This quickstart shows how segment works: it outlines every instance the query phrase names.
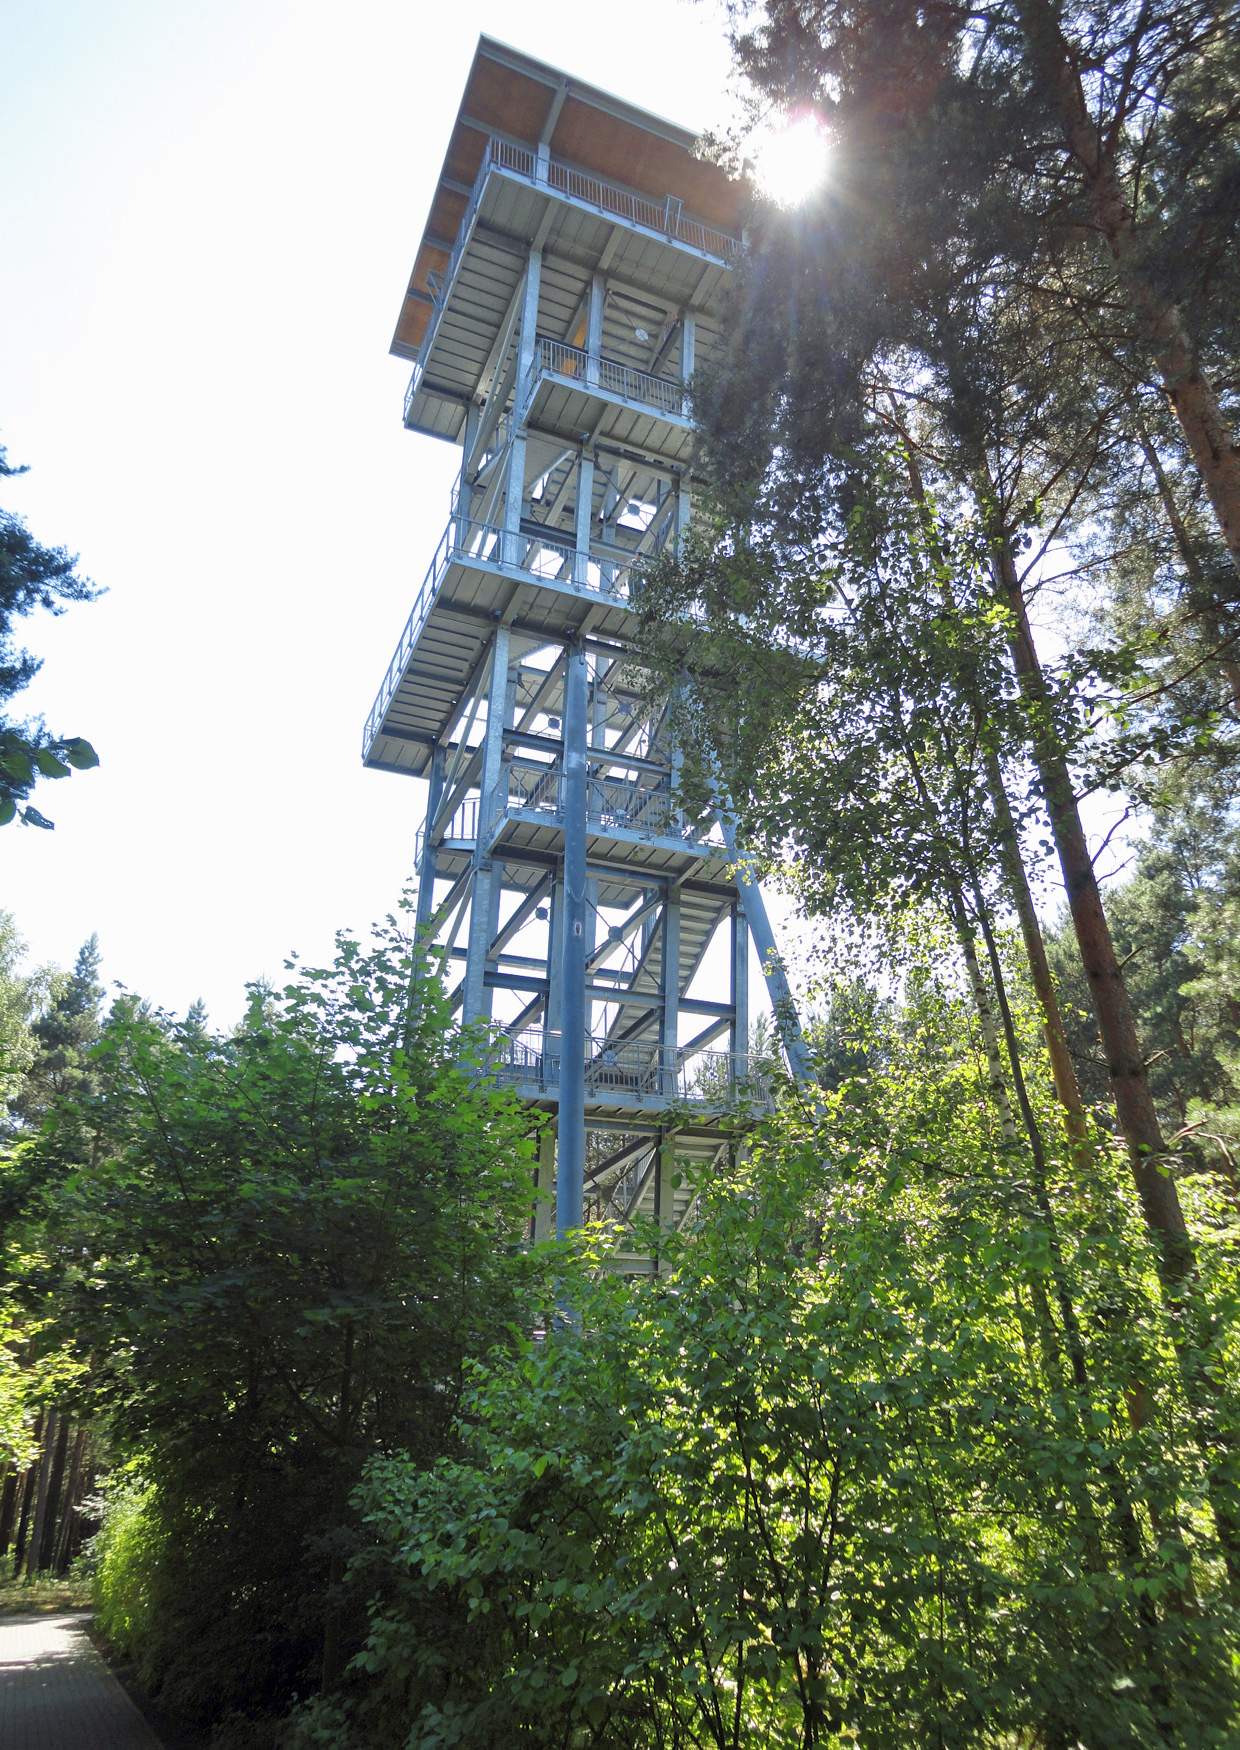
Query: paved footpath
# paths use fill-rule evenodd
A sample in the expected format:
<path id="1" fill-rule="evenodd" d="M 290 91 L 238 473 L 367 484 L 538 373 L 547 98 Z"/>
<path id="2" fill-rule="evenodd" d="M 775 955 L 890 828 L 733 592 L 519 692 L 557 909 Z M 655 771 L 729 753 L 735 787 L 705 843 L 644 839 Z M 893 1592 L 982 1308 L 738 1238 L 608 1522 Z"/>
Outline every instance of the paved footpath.
<path id="1" fill-rule="evenodd" d="M 84 1629 L 89 1613 L 73 1611 L 54 1614 L 0 1615 L 0 1746 L 5 1750 L 160 1750 L 160 1743 L 88 1639 Z"/>

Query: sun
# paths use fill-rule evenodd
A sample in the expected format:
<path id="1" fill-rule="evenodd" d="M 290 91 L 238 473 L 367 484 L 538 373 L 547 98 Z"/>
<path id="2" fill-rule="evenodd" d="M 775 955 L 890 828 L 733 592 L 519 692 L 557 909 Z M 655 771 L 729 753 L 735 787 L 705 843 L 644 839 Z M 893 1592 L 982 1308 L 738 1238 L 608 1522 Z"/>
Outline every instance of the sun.
<path id="1" fill-rule="evenodd" d="M 797 207 L 811 196 L 825 180 L 830 153 L 830 145 L 817 117 L 809 112 L 801 112 L 768 125 L 754 141 L 754 165 L 758 187 L 766 197 L 782 207 Z"/>

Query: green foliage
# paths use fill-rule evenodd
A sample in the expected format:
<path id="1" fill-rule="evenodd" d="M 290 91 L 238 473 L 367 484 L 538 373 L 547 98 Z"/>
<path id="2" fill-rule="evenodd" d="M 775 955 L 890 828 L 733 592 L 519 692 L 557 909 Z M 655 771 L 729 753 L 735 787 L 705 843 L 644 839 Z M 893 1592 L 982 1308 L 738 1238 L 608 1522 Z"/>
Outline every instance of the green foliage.
<path id="1" fill-rule="evenodd" d="M 1234 1162 L 1237 1134 L 1231 1113 L 1240 1097 L 1240 1009 L 1236 1001 L 1235 945 L 1240 917 L 1240 833 L 1226 782 L 1190 783 L 1168 779 L 1154 791 L 1151 827 L 1131 869 L 1108 891 L 1108 913 L 1148 1056 L 1150 1084 L 1169 1134 L 1184 1132 L 1189 1159 Z M 1087 982 L 1064 923 L 1049 937 L 1048 946 L 1061 989 L 1082 1085 L 1091 1100 L 1105 1100 L 1107 1075 L 1091 1012 Z"/>
<path id="2" fill-rule="evenodd" d="M 668 1276 L 626 1284 L 577 1266 L 570 1294 L 582 1326 L 473 1367 L 460 1421 L 464 1450 L 427 1471 L 399 1453 L 371 1462 L 357 1500 L 373 1543 L 353 1564 L 372 1601 L 370 1631 L 345 1702 L 306 1719 L 307 1741 L 360 1747 L 531 1744 L 781 1746 L 1228 1745 L 1240 1724 L 1225 1643 L 1232 1626 L 1204 1523 L 1170 1533 L 1166 1498 L 1201 1492 L 1145 1242 L 1119 1197 L 1120 1164 L 1103 1153 L 1088 1174 L 1058 1166 L 1053 1197 L 1067 1229 L 1070 1288 L 1090 1331 L 1090 1384 L 1078 1395 L 1053 1357 L 1063 1334 L 1047 1301 L 1051 1262 L 970 1060 L 951 1051 L 959 1017 L 923 982 L 917 1011 L 883 1039 L 883 1061 L 773 1121 L 730 1177 L 704 1185 L 698 1231 L 671 1244 Z M 1134 1376 L 1148 1381 L 1168 1422 L 1163 1444 L 1129 1420 L 1125 1393 Z M 1175 1603 L 1192 1569 L 1199 1603 L 1187 1616 Z"/>
<path id="3" fill-rule="evenodd" d="M 0 509 L 0 706 L 26 687 L 38 671 L 41 662 L 12 643 L 12 621 L 38 607 L 58 614 L 65 603 L 95 599 L 94 587 L 76 574 L 76 559 L 62 549 L 47 548 L 32 536 L 20 517 Z M 24 823 L 47 828 L 54 824 L 27 800 L 39 780 L 66 777 L 72 769 L 89 769 L 99 763 L 92 745 L 81 737 L 55 737 L 39 722 L 20 722 L 0 715 L 0 827 L 18 818 Z M 6 462 L 5 449 L 0 445 L 0 478 L 25 471 Z"/>
<path id="4" fill-rule="evenodd" d="M 0 1460 L 21 1469 L 31 1462 L 36 1450 L 33 1438 L 34 1409 L 31 1376 L 24 1362 L 21 1334 L 12 1309 L 0 1302 Z"/>
<path id="5" fill-rule="evenodd" d="M 207 1724 L 231 1710 L 275 1715 L 349 1655 L 352 1604 L 339 1585 L 352 1534 L 348 1497 L 369 1456 L 397 1446 L 426 1460 L 444 1449 L 469 1359 L 531 1322 L 546 1285 L 516 1246 L 527 1218 L 533 1143 L 528 1116 L 457 1061 L 462 1048 L 432 987 L 411 1008 L 409 955 L 394 928 L 369 950 L 342 938 L 332 967 L 301 971 L 280 994 L 255 986 L 245 1022 L 229 1036 L 210 1033 L 199 1013 L 188 1026 L 127 1000 L 117 1004 L 92 1057 L 90 1078 L 68 1089 L 18 1158 L 28 1192 L 8 1250 L 20 1300 L 52 1312 L 46 1343 L 68 1342 L 90 1371 L 90 1394 L 121 1456 L 140 1460 L 146 1486 L 136 1505 L 123 1505 L 104 1541 L 100 1600 L 151 1684 L 183 1718 Z"/>
<path id="6" fill-rule="evenodd" d="M 106 1502 L 102 1526 L 92 1542 L 90 1559 L 93 1570 L 92 1589 L 96 1623 L 111 1645 L 125 1656 L 136 1660 L 148 1679 L 152 1674 L 147 1665 L 148 1651 L 159 1644 L 158 1618 L 175 1559 L 168 1546 L 167 1533 L 155 1506 L 152 1489 L 131 1478 L 117 1480 Z"/>

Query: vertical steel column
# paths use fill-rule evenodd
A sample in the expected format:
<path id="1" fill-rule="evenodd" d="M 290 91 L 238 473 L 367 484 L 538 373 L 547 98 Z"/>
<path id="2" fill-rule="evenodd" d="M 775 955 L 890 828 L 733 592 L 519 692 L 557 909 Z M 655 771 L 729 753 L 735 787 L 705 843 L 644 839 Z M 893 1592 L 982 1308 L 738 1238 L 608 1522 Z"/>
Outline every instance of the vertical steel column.
<path id="1" fill-rule="evenodd" d="M 560 1040 L 563 957 L 564 882 L 562 873 L 555 878 L 552 890 L 548 936 L 548 993 L 544 1016 L 545 1054 L 559 1053 Z"/>
<path id="2" fill-rule="evenodd" d="M 658 1133 L 656 1148 L 654 1193 L 655 1217 L 660 1228 L 672 1230 L 675 1226 L 675 1146 L 672 1134 L 662 1127 Z M 663 1273 L 667 1267 L 665 1256 L 660 1248 L 654 1260 L 655 1273 Z"/>
<path id="3" fill-rule="evenodd" d="M 685 418 L 691 417 L 691 402 L 690 387 L 695 369 L 695 318 L 687 311 L 682 318 L 681 333 L 681 356 L 682 412 Z"/>
<path id="4" fill-rule="evenodd" d="M 589 293 L 586 338 L 586 380 L 588 385 L 596 386 L 600 379 L 600 363 L 602 348 L 603 324 L 606 291 L 604 277 L 597 272 L 592 275 Z"/>
<path id="5" fill-rule="evenodd" d="M 573 582 L 580 587 L 590 587 L 590 554 L 592 523 L 592 508 L 595 466 L 593 458 L 587 455 L 583 450 L 579 459 L 577 497 L 575 511 L 575 553 Z"/>
<path id="6" fill-rule="evenodd" d="M 677 500 L 675 510 L 675 549 L 678 558 L 683 558 L 688 531 L 692 516 L 692 494 L 682 478 L 677 486 Z"/>
<path id="7" fill-rule="evenodd" d="M 457 489 L 457 514 L 462 523 L 458 530 L 458 540 L 463 546 L 467 538 L 465 527 L 472 515 L 473 488 L 467 472 L 468 464 L 474 445 L 481 419 L 481 410 L 472 402 L 467 410 L 463 435 L 462 464 Z"/>
<path id="8" fill-rule="evenodd" d="M 487 721 L 481 751 L 481 767 L 474 856 L 474 873 L 462 1008 L 462 1020 L 467 1024 L 489 1013 L 486 979 L 486 959 L 492 935 L 492 886 L 495 869 L 484 848 L 493 822 L 492 817 L 501 796 L 503 771 L 503 735 L 509 659 L 509 627 L 503 623 L 497 627 L 494 639 L 487 703 Z"/>
<path id="9" fill-rule="evenodd" d="M 516 565 L 520 562 L 519 528 L 523 512 L 526 455 L 525 406 L 535 359 L 542 253 L 540 248 L 533 248 L 528 258 L 522 296 L 512 417 L 512 429 L 505 481 L 504 526 L 505 531 L 503 556 L 506 563 Z"/>
<path id="10" fill-rule="evenodd" d="M 568 648 L 563 733 L 564 894 L 561 963 L 561 1050 L 557 1166 L 557 1233 L 561 1236 L 582 1225 L 585 1137 L 586 970 L 586 817 L 587 663 L 583 644 L 578 639 Z"/>
<path id="11" fill-rule="evenodd" d="M 749 932 L 746 921 L 741 911 L 739 897 L 731 905 L 732 987 L 732 1003 L 734 1014 L 731 1047 L 734 1059 L 744 1059 L 749 1051 L 749 1015 L 748 992 L 749 957 Z M 737 1061 L 734 1065 L 734 1076 L 740 1076 L 745 1073 L 743 1065 Z"/>
<path id="12" fill-rule="evenodd" d="M 410 961 L 409 993 L 406 1020 L 406 1037 L 410 1034 L 421 1008 L 421 982 L 427 975 L 429 959 L 428 927 L 433 913 L 437 858 L 433 838 L 435 822 L 444 791 L 446 756 L 444 744 L 437 741 L 434 745 L 429 776 L 421 855 L 417 869 L 418 886 Z M 444 970 L 441 962 L 439 974 Z"/>
<path id="13" fill-rule="evenodd" d="M 675 1099 L 677 1091 L 677 1065 L 676 1058 L 679 1036 L 679 987 L 681 906 L 679 888 L 668 889 L 664 902 L 661 981 L 662 1004 L 659 1021 L 659 1035 L 661 1066 L 661 1087 L 665 1099 Z"/>
<path id="14" fill-rule="evenodd" d="M 418 885 L 414 928 L 415 962 L 424 958 L 421 939 L 432 914 L 436 861 L 433 839 L 434 824 L 441 803 L 444 784 L 445 751 L 442 743 L 436 742 L 433 750 L 429 777 L 422 852 L 417 871 Z"/>

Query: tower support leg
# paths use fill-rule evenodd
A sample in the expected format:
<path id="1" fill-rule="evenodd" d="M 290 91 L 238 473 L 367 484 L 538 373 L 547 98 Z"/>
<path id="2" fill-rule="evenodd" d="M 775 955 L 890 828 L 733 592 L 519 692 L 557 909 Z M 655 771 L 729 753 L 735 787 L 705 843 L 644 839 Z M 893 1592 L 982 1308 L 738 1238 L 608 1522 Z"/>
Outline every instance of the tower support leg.
<path id="1" fill-rule="evenodd" d="M 738 896 L 758 954 L 771 999 L 776 1022 L 790 1070 L 795 1080 L 805 1082 L 812 1079 L 808 1053 L 805 1046 L 796 1005 L 765 906 L 752 856 L 738 847 L 735 822 L 727 806 L 720 806 L 718 815 L 729 857 L 737 870 Z"/>
<path id="2" fill-rule="evenodd" d="M 579 640 L 570 647 L 567 658 L 565 715 L 563 729 L 564 892 L 561 961 L 562 973 L 560 1088 L 556 1185 L 557 1233 L 561 1236 L 582 1225 L 585 1145 L 586 961 L 586 905 L 587 899 L 586 828 L 587 665 L 584 647 Z"/>

